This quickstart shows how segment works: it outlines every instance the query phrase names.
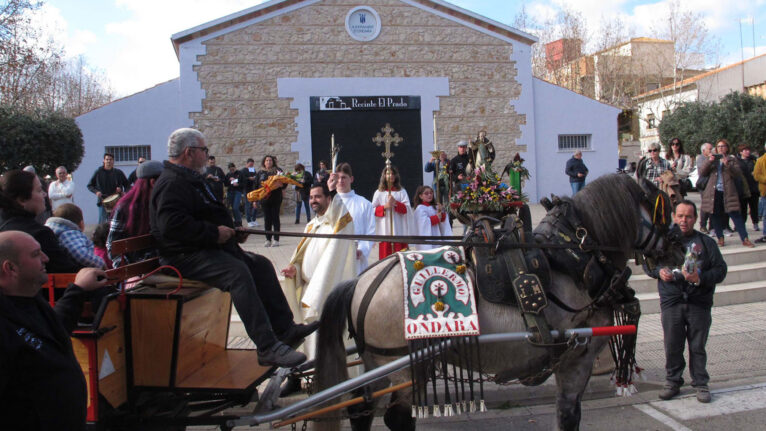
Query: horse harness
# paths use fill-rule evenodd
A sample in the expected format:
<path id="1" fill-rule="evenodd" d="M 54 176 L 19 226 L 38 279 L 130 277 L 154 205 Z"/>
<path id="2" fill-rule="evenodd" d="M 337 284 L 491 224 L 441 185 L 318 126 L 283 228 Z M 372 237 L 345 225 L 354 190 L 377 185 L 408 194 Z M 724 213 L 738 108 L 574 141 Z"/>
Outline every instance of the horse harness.
<path id="1" fill-rule="evenodd" d="M 559 346 L 552 337 L 550 327 L 541 311 L 547 306 L 549 300 L 565 311 L 575 313 L 604 306 L 621 307 L 631 313 L 640 313 L 634 291 L 626 285 L 632 271 L 628 268 L 619 269 L 588 234 L 570 198 L 552 196 L 551 200 L 544 198 L 541 202 L 548 212 L 533 232 L 525 231 L 521 220 L 511 214 L 500 229 L 492 229 L 492 222 L 498 221 L 487 217 L 477 219 L 465 239 L 478 234 L 482 242 L 494 243 L 496 247 L 472 247 L 469 254 L 475 271 L 476 288 L 485 301 L 519 307 L 527 329 L 533 334 L 529 339 L 530 343 L 542 346 Z M 349 311 L 348 328 L 358 347 L 359 354 L 366 350 L 371 353 L 386 356 L 402 356 L 408 353 L 407 347 L 381 348 L 366 344 L 364 338 L 364 322 L 369 305 L 383 280 L 398 263 L 397 259 L 381 260 L 367 270 L 385 264 L 364 294 L 355 323 Z M 586 289 L 592 301 L 579 309 L 572 308 L 544 287 L 550 285 L 552 268 L 568 274 L 581 289 Z M 639 241 L 634 245 L 645 253 L 654 247 L 669 223 L 665 215 L 666 206 L 664 197 L 657 195 L 651 223 L 642 217 L 639 228 Z"/>

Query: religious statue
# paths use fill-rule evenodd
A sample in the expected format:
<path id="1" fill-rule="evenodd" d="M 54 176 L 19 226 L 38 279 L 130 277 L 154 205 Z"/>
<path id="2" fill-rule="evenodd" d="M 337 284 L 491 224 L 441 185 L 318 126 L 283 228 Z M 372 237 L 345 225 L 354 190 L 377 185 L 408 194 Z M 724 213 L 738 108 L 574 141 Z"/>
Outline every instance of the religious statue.
<path id="1" fill-rule="evenodd" d="M 469 146 L 470 164 L 472 169 L 479 167 L 489 167 L 495 158 L 495 152 L 493 144 L 486 136 L 486 130 L 481 130 L 478 134 L 477 138 L 471 142 Z"/>

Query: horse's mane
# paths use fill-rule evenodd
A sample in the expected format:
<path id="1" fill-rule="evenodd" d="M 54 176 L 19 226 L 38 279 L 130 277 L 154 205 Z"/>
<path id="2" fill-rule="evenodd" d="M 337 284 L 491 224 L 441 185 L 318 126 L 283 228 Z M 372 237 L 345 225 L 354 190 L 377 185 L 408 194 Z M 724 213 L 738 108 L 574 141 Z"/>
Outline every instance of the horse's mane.
<path id="1" fill-rule="evenodd" d="M 627 251 L 632 248 L 637 232 L 638 225 L 640 221 L 639 204 L 643 195 L 641 188 L 634 180 L 627 175 L 621 174 L 612 174 L 602 176 L 586 186 L 572 198 L 575 207 L 588 233 L 599 245 L 620 247 Z"/>

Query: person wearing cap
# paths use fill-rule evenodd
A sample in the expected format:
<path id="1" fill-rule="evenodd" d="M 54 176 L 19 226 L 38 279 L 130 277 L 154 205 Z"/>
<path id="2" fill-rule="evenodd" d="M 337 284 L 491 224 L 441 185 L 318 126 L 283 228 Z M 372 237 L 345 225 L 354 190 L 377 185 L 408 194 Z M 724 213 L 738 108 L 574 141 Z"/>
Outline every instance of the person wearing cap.
<path id="1" fill-rule="evenodd" d="M 572 157 L 566 162 L 565 172 L 569 177 L 570 184 L 572 189 L 572 197 L 583 188 L 585 184 L 585 179 L 588 173 L 588 169 L 582 160 L 582 153 L 580 150 L 576 150 Z"/>
<path id="2" fill-rule="evenodd" d="M 150 222 L 149 201 L 154 184 L 162 172 L 163 167 L 161 162 L 151 160 L 141 163 L 136 170 L 136 180 L 132 188 L 117 203 L 113 212 L 106 244 L 108 254 L 115 268 L 150 257 L 156 256 L 156 251 L 142 252 L 140 256 L 128 256 L 126 262 L 124 256 L 112 256 L 112 244 L 118 240 L 150 233 Z"/>
<path id="3" fill-rule="evenodd" d="M 467 181 L 467 171 L 470 161 L 470 157 L 467 150 L 468 144 L 465 140 L 462 140 L 457 143 L 458 153 L 450 162 L 449 169 L 450 180 L 453 185 Z"/>

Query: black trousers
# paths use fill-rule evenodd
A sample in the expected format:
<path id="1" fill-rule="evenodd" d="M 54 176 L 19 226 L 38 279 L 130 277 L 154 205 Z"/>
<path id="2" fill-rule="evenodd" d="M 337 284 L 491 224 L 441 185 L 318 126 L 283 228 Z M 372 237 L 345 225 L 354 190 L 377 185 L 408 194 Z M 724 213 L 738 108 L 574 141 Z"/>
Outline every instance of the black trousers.
<path id="1" fill-rule="evenodd" d="M 263 230 L 276 232 L 280 232 L 281 227 L 280 218 L 281 198 L 278 203 L 274 203 L 266 201 L 262 201 L 262 209 L 264 213 L 264 218 L 265 226 Z M 272 240 L 272 235 L 270 234 L 266 234 L 266 240 Z M 279 241 L 279 235 L 273 235 L 274 241 Z"/>
<path id="2" fill-rule="evenodd" d="M 233 303 L 245 327 L 247 333 L 259 349 L 266 349 L 277 341 L 276 334 L 282 334 L 293 325 L 293 315 L 285 298 L 272 263 L 265 257 L 240 250 L 236 252 L 229 252 L 217 249 L 212 249 L 160 258 L 161 264 L 175 266 L 184 277 L 205 282 L 231 294 Z"/>
<path id="3" fill-rule="evenodd" d="M 709 380 L 709 376 L 706 370 L 706 362 L 707 358 L 705 348 L 712 320 L 710 307 L 706 307 L 684 303 L 680 303 L 661 310 L 661 320 L 663 329 L 666 360 L 666 381 L 680 387 L 683 383 L 682 375 L 686 364 L 684 360 L 684 348 L 688 341 L 689 355 L 689 369 L 693 387 L 706 386 Z"/>
<path id="4" fill-rule="evenodd" d="M 749 207 L 750 217 L 753 225 L 757 225 L 759 222 L 758 204 L 759 200 L 759 194 L 755 194 L 749 198 L 741 198 L 740 200 L 741 212 L 743 221 L 747 221 L 748 209 Z"/>

